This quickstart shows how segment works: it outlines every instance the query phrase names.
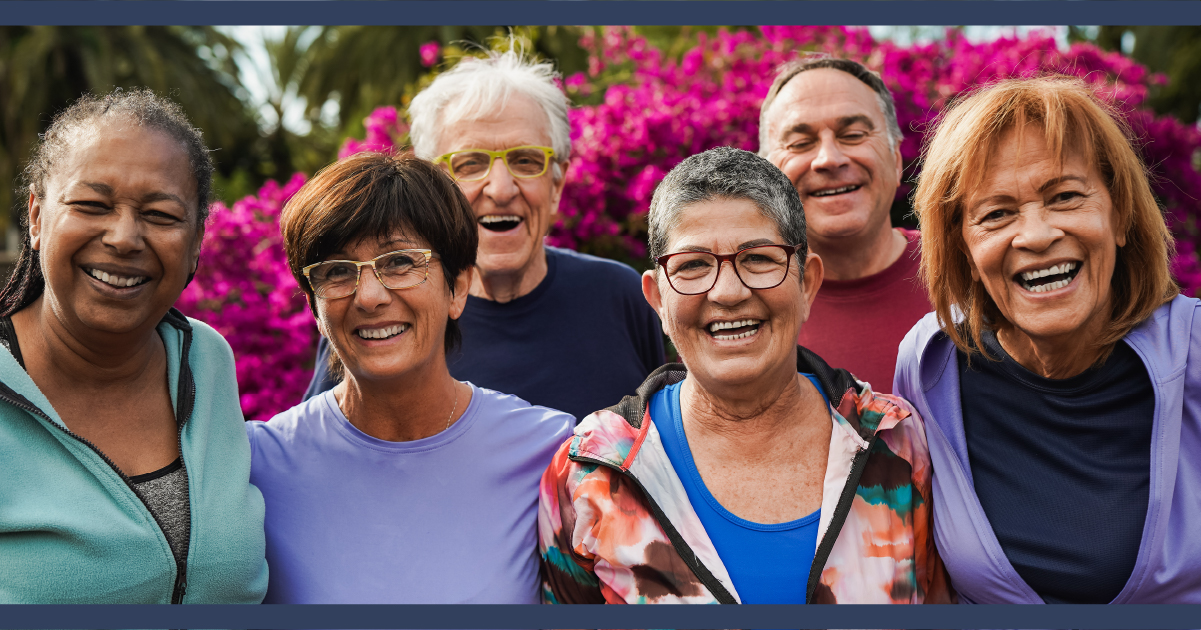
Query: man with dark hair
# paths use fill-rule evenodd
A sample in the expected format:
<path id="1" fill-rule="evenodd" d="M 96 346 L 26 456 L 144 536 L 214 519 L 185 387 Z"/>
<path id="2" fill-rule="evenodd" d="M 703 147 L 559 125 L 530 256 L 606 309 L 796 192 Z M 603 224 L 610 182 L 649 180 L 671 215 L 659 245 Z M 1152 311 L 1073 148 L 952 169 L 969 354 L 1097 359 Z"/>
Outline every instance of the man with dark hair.
<path id="1" fill-rule="evenodd" d="M 891 226 L 890 210 L 902 174 L 901 139 L 892 96 L 878 75 L 855 61 L 814 55 L 787 65 L 779 72 L 760 110 L 760 154 L 787 174 L 802 199 L 810 248 L 824 261 L 825 279 L 797 342 L 825 358 L 832 365 L 847 369 L 880 392 L 890 393 L 899 343 L 914 323 L 931 310 L 926 292 L 917 277 L 920 258 L 918 233 Z"/>

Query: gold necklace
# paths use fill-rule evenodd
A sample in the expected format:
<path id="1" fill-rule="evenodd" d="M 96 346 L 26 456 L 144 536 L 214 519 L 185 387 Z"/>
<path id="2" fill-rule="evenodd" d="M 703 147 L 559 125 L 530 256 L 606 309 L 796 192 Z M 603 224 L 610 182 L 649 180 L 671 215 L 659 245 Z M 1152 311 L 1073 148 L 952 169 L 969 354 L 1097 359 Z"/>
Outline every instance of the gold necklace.
<path id="1" fill-rule="evenodd" d="M 455 411 L 457 410 L 457 401 L 459 392 L 457 386 L 458 382 L 456 380 L 455 385 L 455 394 L 454 403 L 446 424 L 445 430 L 449 428 L 452 419 Z"/>

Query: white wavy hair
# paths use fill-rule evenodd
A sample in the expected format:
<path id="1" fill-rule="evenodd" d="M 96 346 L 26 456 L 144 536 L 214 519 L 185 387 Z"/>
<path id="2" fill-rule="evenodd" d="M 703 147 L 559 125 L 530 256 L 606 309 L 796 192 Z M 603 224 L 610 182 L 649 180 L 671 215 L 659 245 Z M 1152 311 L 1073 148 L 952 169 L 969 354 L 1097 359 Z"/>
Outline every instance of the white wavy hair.
<path id="1" fill-rule="evenodd" d="M 551 145 L 555 152 L 552 175 L 556 182 L 564 176 L 559 163 L 569 161 L 571 149 L 570 124 L 568 118 L 568 99 L 556 83 L 560 75 L 549 62 L 539 62 L 527 56 L 520 47 L 514 46 L 506 52 L 490 51 L 485 58 L 467 57 L 450 70 L 438 76 L 430 86 L 414 97 L 408 109 L 411 124 L 410 137 L 416 156 L 430 160 L 436 158 L 441 127 L 452 123 L 479 118 L 488 113 L 503 108 L 513 93 L 528 96 L 539 105 L 548 118 Z"/>

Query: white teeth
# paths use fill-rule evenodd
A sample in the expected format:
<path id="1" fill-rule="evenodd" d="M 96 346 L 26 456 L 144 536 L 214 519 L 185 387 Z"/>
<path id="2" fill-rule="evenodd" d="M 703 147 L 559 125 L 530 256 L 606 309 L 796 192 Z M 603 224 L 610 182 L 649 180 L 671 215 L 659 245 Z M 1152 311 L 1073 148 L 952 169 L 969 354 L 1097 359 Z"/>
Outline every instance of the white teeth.
<path id="1" fill-rule="evenodd" d="M 1027 286 L 1027 289 L 1033 292 L 1045 292 L 1055 290 L 1066 286 L 1070 283 L 1070 279 L 1064 279 L 1062 280 L 1042 285 L 1032 286 Z"/>
<path id="2" fill-rule="evenodd" d="M 148 278 L 139 276 L 131 277 L 120 276 L 94 269 L 91 269 L 86 272 L 93 277 L 107 284 L 118 287 L 130 287 L 141 283 Z"/>
<path id="3" fill-rule="evenodd" d="M 759 324 L 762 320 L 752 319 L 748 319 L 730 322 L 716 322 L 710 325 L 709 330 L 714 333 L 720 330 L 749 326 Z M 746 333 L 743 334 L 745 337 Z"/>
<path id="4" fill-rule="evenodd" d="M 744 338 L 749 337 L 754 335 L 758 333 L 758 328 L 745 332 L 735 335 L 714 335 L 714 338 L 720 340 L 731 340 Z"/>
<path id="5" fill-rule="evenodd" d="M 490 215 L 479 218 L 479 222 L 485 224 L 512 221 L 518 222 L 522 221 L 521 217 L 513 215 Z"/>
<path id="6" fill-rule="evenodd" d="M 854 185 L 850 185 L 834 189 L 826 190 L 812 193 L 812 196 L 825 196 L 844 193 L 857 189 L 860 186 Z"/>
<path id="7" fill-rule="evenodd" d="M 408 325 L 404 324 L 399 324 L 382 328 L 368 329 L 360 329 L 356 330 L 356 334 L 362 338 L 367 339 L 385 339 L 396 335 L 407 330 Z"/>
<path id="8" fill-rule="evenodd" d="M 1060 265 L 1056 265 L 1046 269 L 1027 272 L 1022 272 L 1021 277 L 1023 280 L 1028 282 L 1032 280 L 1051 275 L 1055 275 L 1069 272 L 1077 268 L 1079 264 L 1078 262 L 1068 262 Z"/>

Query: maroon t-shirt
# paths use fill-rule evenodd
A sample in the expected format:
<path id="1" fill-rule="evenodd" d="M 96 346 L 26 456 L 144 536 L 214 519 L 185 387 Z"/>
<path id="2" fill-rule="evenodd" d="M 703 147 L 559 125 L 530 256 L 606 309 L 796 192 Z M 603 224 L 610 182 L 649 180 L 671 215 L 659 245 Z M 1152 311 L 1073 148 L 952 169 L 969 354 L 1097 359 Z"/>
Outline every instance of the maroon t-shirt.
<path id="1" fill-rule="evenodd" d="M 874 392 L 891 393 L 898 347 L 905 335 L 919 319 L 932 310 L 926 289 L 917 277 L 920 263 L 920 232 L 901 229 L 908 240 L 906 250 L 897 261 L 879 273 L 854 280 L 824 280 L 812 306 L 809 319 L 803 325 L 797 342 L 819 355 L 832 367 L 847 369 L 860 380 L 869 382 Z"/>

